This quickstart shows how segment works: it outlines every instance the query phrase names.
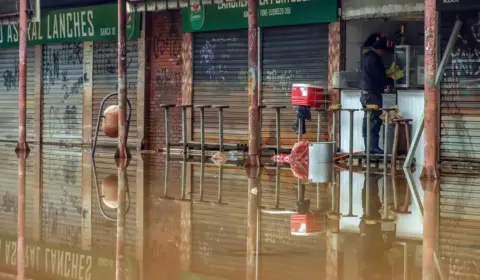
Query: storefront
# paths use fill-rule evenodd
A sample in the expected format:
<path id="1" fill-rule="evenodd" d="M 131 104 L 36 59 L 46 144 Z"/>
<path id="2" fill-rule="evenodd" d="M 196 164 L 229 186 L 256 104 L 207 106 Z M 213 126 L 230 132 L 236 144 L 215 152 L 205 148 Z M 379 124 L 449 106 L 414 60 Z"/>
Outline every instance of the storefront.
<path id="1" fill-rule="evenodd" d="M 90 126 L 89 119 L 97 120 L 100 100 L 108 93 L 116 92 L 117 76 L 117 53 L 116 48 L 117 4 L 112 4 L 49 11 L 42 13 L 40 22 L 30 23 L 28 29 L 27 78 L 27 140 L 52 144 L 90 144 L 91 136 L 84 131 L 84 125 Z M 18 94 L 18 27 L 14 23 L 1 26 L 0 33 L 0 67 L 3 72 L 3 88 L 1 116 L 4 120 L 0 130 L 0 141 L 16 141 L 18 130 L 18 115 L 16 107 Z M 136 41 L 140 32 L 140 13 L 134 13 L 129 16 L 127 25 L 129 68 L 137 67 Z M 132 85 L 128 94 L 135 108 L 136 105 L 136 89 L 136 68 L 128 80 Z M 135 128 L 135 118 L 130 126 Z M 136 137 L 135 131 L 128 136 Z M 93 44 L 94 40 L 102 42 Z M 91 100 L 93 85 L 93 102 Z M 103 43 L 108 40 L 112 43 Z"/>
<path id="2" fill-rule="evenodd" d="M 262 105 L 283 105 L 281 127 L 282 145 L 292 145 L 297 137 L 292 128 L 295 118 L 295 112 L 291 103 L 291 86 L 295 83 L 303 83 L 327 86 L 328 50 L 328 23 L 337 20 L 337 1 L 311 1 L 280 4 L 260 1 L 259 12 L 259 74 L 257 82 L 260 90 L 260 100 Z M 226 143 L 248 143 L 248 117 L 247 74 L 248 62 L 247 7 L 246 1 L 214 5 L 198 6 L 182 9 L 182 28 L 184 32 L 193 32 L 193 105 L 204 104 L 208 105 L 217 104 L 231 106 L 225 111 L 224 124 L 224 135 Z M 263 144 L 275 145 L 275 110 L 265 109 L 262 116 L 262 134 Z M 207 142 L 216 142 L 218 138 L 218 115 L 215 109 L 206 109 L 205 114 L 205 129 Z M 200 113 L 195 111 L 193 123 L 193 140 L 197 142 L 200 138 Z M 316 125 L 307 125 L 307 139 L 316 139 Z"/>
<path id="3" fill-rule="evenodd" d="M 383 107 L 397 106 L 404 119 L 412 119 L 410 131 L 411 137 L 421 124 L 424 107 L 424 95 L 423 91 L 424 83 L 423 59 L 424 45 L 424 28 L 423 1 L 417 0 L 400 1 L 396 0 L 384 0 L 381 5 L 376 1 L 364 1 L 361 5 L 358 1 L 342 0 L 342 18 L 345 22 L 343 49 L 345 54 L 345 63 L 343 71 L 349 82 L 337 85 L 341 90 L 341 103 L 343 108 L 356 109 L 361 109 L 359 85 L 360 76 L 359 72 L 364 51 L 363 45 L 369 35 L 376 33 L 383 33 L 387 38 L 395 43 L 395 50 L 383 58 L 388 74 L 399 73 L 394 75 L 396 80 L 392 91 L 383 94 Z M 348 152 L 350 139 L 349 132 L 350 122 L 348 113 L 344 112 L 341 117 L 341 152 Z M 362 133 L 363 112 L 357 112 L 354 116 L 354 139 L 361 139 Z M 414 156 L 417 163 L 423 163 L 423 148 L 418 148 Z M 354 141 L 353 145 L 354 151 L 364 151 L 363 141 Z M 393 145 L 393 129 L 391 130 L 388 150 L 391 150 Z M 380 145 L 383 149 L 383 132 L 380 136 Z M 423 147 L 423 136 L 418 146 Z M 362 11 L 369 11 L 367 14 Z"/>
<path id="4" fill-rule="evenodd" d="M 439 48 L 439 57 L 443 56 L 449 39 L 457 19 L 461 20 L 462 26 L 450 57 L 447 61 L 440 89 L 440 129 L 439 133 L 440 147 L 440 159 L 441 163 L 456 162 L 480 162 L 480 143 L 477 139 L 480 126 L 480 109 L 478 95 L 480 91 L 480 80 L 478 76 L 480 72 L 480 3 L 476 1 L 469 1 L 463 0 L 450 2 L 446 1 L 437 1 L 437 8 L 440 13 L 439 28 L 440 43 Z"/>

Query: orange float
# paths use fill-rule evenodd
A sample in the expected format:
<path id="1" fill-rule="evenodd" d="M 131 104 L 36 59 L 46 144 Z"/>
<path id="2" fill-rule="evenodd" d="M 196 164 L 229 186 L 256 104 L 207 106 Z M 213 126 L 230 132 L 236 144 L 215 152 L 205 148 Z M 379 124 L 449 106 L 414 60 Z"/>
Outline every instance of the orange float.
<path id="1" fill-rule="evenodd" d="M 105 135 L 113 138 L 118 137 L 118 116 L 119 112 L 118 105 L 112 105 L 105 109 L 103 114 L 104 116 L 102 123 L 102 129 Z"/>
<path id="2" fill-rule="evenodd" d="M 112 209 L 116 209 L 118 206 L 118 179 L 117 175 L 111 175 L 103 179 L 101 188 L 102 194 L 102 200 L 105 205 Z"/>

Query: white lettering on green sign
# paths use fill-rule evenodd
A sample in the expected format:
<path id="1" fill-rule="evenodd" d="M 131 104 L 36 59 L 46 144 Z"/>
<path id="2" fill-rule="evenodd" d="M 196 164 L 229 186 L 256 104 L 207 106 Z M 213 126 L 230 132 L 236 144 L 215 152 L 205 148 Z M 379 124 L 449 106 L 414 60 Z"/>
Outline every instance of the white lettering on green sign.
<path id="1" fill-rule="evenodd" d="M 94 18 L 93 11 L 89 10 L 88 11 L 70 12 L 55 14 L 47 16 L 47 39 L 59 39 L 79 37 L 95 36 L 94 24 L 93 23 Z"/>
<path id="2" fill-rule="evenodd" d="M 92 257 L 84 254 L 72 253 L 67 251 L 55 249 L 46 248 L 45 253 L 45 272 L 54 275 L 71 279 L 78 279 L 91 280 Z"/>

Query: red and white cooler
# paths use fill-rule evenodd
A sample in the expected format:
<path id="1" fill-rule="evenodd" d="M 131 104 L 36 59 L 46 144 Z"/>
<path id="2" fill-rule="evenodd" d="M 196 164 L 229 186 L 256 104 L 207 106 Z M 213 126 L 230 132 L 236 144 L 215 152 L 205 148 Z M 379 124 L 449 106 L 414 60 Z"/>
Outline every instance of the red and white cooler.
<path id="1" fill-rule="evenodd" d="M 323 104 L 324 104 L 326 100 L 326 96 L 325 92 L 324 87 L 315 85 L 303 84 L 293 84 L 291 93 L 292 97 L 292 106 L 306 106 L 315 108 L 319 108 Z"/>
<path id="2" fill-rule="evenodd" d="M 324 228 L 323 224 L 325 220 L 321 213 L 315 212 L 310 212 L 305 214 L 295 214 L 291 215 L 290 219 L 290 223 L 291 235 L 297 235 L 304 236 L 313 235 L 321 233 Z"/>

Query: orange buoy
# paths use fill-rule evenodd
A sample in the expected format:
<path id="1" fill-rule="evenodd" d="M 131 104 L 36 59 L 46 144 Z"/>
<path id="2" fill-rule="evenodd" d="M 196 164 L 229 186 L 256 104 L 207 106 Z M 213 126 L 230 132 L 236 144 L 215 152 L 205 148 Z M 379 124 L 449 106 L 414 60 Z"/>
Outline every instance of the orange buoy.
<path id="1" fill-rule="evenodd" d="M 102 129 L 105 135 L 106 135 L 113 138 L 118 137 L 118 116 L 119 112 L 118 107 L 117 105 L 112 105 L 105 109 L 103 114 L 104 116 L 102 124 Z"/>
<path id="2" fill-rule="evenodd" d="M 111 175 L 103 179 L 101 188 L 102 196 L 102 200 L 105 205 L 112 209 L 116 209 L 118 206 L 118 179 L 117 175 Z"/>

